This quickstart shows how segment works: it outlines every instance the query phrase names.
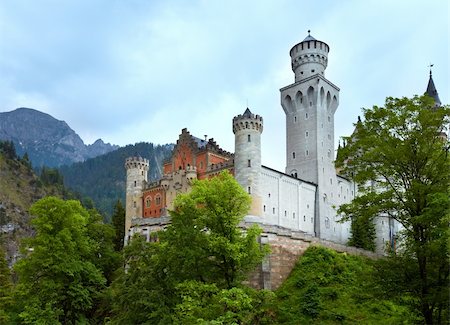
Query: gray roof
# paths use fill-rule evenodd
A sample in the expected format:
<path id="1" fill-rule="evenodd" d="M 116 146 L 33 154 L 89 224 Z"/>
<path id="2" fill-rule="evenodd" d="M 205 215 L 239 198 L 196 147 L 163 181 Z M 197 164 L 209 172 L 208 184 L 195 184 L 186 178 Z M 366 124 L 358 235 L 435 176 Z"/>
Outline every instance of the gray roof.
<path id="1" fill-rule="evenodd" d="M 251 112 L 248 107 L 247 107 L 244 113 L 243 112 L 243 117 L 247 117 L 251 118 L 253 114 Z"/>
<path id="2" fill-rule="evenodd" d="M 432 73 L 430 69 L 430 76 L 427 88 L 425 94 L 426 94 L 434 99 L 436 106 L 441 106 L 441 102 L 439 98 L 438 93 L 434 84 L 434 82 L 432 78 Z"/>
<path id="3" fill-rule="evenodd" d="M 316 41 L 316 39 L 310 35 L 308 35 L 303 41 L 303 42 L 308 41 Z"/>
<path id="4" fill-rule="evenodd" d="M 205 147 L 207 143 L 208 142 L 204 140 L 196 137 L 194 136 L 192 136 L 192 138 L 197 145 L 199 149 L 201 149 Z"/>

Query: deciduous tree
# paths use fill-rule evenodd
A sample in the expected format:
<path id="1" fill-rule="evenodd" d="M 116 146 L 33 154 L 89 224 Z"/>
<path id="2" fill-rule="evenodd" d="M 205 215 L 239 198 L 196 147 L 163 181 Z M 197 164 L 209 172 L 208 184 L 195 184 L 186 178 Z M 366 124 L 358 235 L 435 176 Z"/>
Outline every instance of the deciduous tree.
<path id="1" fill-rule="evenodd" d="M 345 167 L 345 171 L 359 184 L 360 194 L 352 203 L 341 206 L 340 211 L 347 218 L 363 218 L 370 222 L 379 215 L 388 216 L 398 221 L 403 227 L 401 241 L 392 259 L 400 259 L 409 264 L 397 269 L 399 273 L 407 271 L 414 275 L 409 281 L 403 284 L 403 289 L 411 291 L 427 324 L 441 321 L 444 314 L 448 318 L 448 312 L 445 306 L 448 306 L 449 253 L 448 248 L 449 232 L 448 228 L 449 218 L 450 158 L 448 138 L 444 134 L 449 123 L 450 111 L 449 106 L 435 107 L 432 99 L 427 96 L 410 98 L 399 99 L 387 98 L 384 108 L 375 106 L 370 109 L 364 109 L 364 119 L 359 125 L 353 137 L 349 137 L 338 162 Z M 402 274 L 397 274 L 399 280 L 403 278 Z"/>
<path id="2" fill-rule="evenodd" d="M 89 214 L 78 201 L 66 201 L 53 197 L 47 197 L 34 204 L 29 211 L 36 217 L 31 221 L 36 232 L 36 236 L 25 241 L 23 249 L 24 258 L 18 261 L 15 267 L 19 280 L 16 292 L 16 301 L 21 307 L 20 319 L 25 323 L 58 324 L 58 323 L 73 324 L 86 321 L 86 317 L 93 307 L 98 292 L 103 289 L 106 281 L 101 271 L 93 262 L 94 253 L 99 251 L 98 244 L 88 236 L 88 225 L 90 218 Z"/>

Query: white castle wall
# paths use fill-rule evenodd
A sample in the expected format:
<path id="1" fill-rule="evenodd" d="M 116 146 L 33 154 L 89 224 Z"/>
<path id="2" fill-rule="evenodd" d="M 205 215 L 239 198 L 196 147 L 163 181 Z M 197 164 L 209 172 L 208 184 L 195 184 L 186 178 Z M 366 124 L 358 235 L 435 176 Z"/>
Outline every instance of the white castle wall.
<path id="1" fill-rule="evenodd" d="M 263 166 L 261 176 L 262 215 L 262 223 L 279 226 L 308 233 L 314 236 L 315 208 L 316 185 L 288 176 L 285 174 Z"/>

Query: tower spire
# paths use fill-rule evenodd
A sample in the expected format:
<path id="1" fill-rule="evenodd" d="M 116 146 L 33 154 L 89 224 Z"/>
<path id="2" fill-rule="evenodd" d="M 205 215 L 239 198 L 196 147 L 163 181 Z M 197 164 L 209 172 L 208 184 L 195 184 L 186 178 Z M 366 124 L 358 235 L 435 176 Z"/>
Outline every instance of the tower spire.
<path id="1" fill-rule="evenodd" d="M 430 63 L 430 65 L 428 66 L 430 69 L 429 80 L 427 88 L 425 94 L 426 94 L 434 99 L 435 103 L 435 106 L 441 106 L 441 102 L 439 98 L 438 93 L 435 86 L 432 76 L 432 70 L 431 68 L 435 65 Z"/>

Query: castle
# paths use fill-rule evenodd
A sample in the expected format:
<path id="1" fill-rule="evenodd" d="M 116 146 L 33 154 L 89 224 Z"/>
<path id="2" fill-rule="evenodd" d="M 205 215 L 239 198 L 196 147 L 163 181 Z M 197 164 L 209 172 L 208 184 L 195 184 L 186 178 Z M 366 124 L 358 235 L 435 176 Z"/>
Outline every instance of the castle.
<path id="1" fill-rule="evenodd" d="M 238 182 L 252 197 L 251 209 L 245 219 L 245 223 L 257 223 L 267 228 L 303 235 L 339 244 L 346 244 L 350 234 L 350 222 L 340 222 L 336 210 L 341 204 L 350 202 L 355 196 L 357 190 L 355 184 L 337 173 L 334 163 L 334 115 L 339 105 L 339 88 L 325 77 L 330 47 L 310 35 L 290 49 L 292 69 L 295 75 L 295 82 L 280 89 L 282 107 L 286 117 L 286 167 L 284 173 L 261 164 L 261 135 L 263 131 L 263 117 L 253 114 L 248 107 L 244 113 L 233 118 L 232 127 L 235 138 L 235 154 L 222 150 L 214 140 L 197 138 L 184 129 L 179 136 L 170 160 L 164 163 L 162 178 L 156 182 L 149 183 L 146 176 L 150 166 L 148 160 L 137 157 L 127 158 L 125 165 L 127 171 L 125 241 L 138 231 L 152 241 L 152 233 L 165 227 L 170 223 L 169 212 L 172 208 L 176 194 L 189 191 L 192 180 L 213 177 L 224 169 L 230 171 Z M 376 221 L 377 241 L 377 251 L 382 252 L 387 242 L 393 240 L 398 227 L 392 219 L 381 217 Z M 438 96 L 430 75 L 431 88 Z"/>

